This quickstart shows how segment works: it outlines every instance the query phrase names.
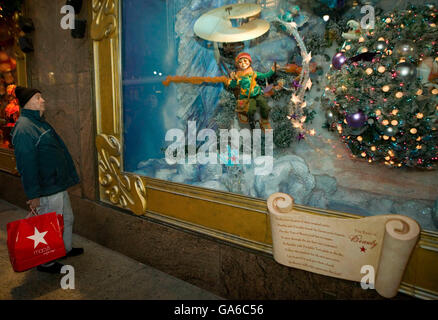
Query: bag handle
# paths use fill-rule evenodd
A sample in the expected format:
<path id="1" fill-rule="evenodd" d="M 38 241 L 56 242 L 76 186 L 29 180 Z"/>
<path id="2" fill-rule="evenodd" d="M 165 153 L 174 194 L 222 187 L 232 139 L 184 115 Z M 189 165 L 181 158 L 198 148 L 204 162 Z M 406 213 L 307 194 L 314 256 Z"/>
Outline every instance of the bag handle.
<path id="1" fill-rule="evenodd" d="M 34 210 L 36 209 L 29 206 L 30 210 L 30 212 L 29 212 L 27 217 L 34 216 L 38 216 L 38 213 Z"/>

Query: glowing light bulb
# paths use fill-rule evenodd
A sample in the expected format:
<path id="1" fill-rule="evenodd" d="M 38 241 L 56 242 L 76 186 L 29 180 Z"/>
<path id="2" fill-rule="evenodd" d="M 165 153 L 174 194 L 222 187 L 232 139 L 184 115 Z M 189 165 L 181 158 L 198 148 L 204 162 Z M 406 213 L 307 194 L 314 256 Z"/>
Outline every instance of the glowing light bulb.
<path id="1" fill-rule="evenodd" d="M 372 146 L 371 149 L 372 151 L 376 151 L 376 147 L 374 146 Z"/>
<path id="2" fill-rule="evenodd" d="M 398 125 L 398 121 L 396 120 L 392 120 L 391 123 L 391 125 L 396 126 Z"/>
<path id="3" fill-rule="evenodd" d="M 375 111 L 376 115 L 379 116 L 381 115 L 381 109 L 380 111 L 379 109 Z M 438 109 L 438 106 L 437 107 Z"/>
<path id="4" fill-rule="evenodd" d="M 383 138 L 384 140 L 388 140 L 389 138 L 389 136 L 384 135 Z"/>
<path id="5" fill-rule="evenodd" d="M 417 113 L 416 116 L 418 119 L 421 119 L 425 116 L 421 113 Z"/>
<path id="6" fill-rule="evenodd" d="M 365 72 L 366 72 L 367 75 L 371 75 L 373 73 L 373 69 L 371 68 L 367 68 Z"/>
<path id="7" fill-rule="evenodd" d="M 386 126 L 387 125 L 389 124 L 389 121 L 385 119 L 385 120 L 382 121 L 382 124 Z"/>
<path id="8" fill-rule="evenodd" d="M 392 112 L 393 115 L 397 115 L 399 111 L 398 109 L 394 109 Z"/>
<path id="9" fill-rule="evenodd" d="M 388 92 L 390 90 L 390 86 L 389 85 L 385 85 L 382 87 L 382 91 L 384 92 Z"/>
<path id="10" fill-rule="evenodd" d="M 324 15 L 323 18 L 323 19 L 326 23 L 330 18 L 330 16 L 328 15 Z"/>
<path id="11" fill-rule="evenodd" d="M 422 95 L 423 92 L 422 89 L 418 89 L 416 93 L 418 95 Z"/>
<path id="12" fill-rule="evenodd" d="M 363 139 L 361 136 L 358 136 L 357 139 L 360 143 Z"/>
<path id="13" fill-rule="evenodd" d="M 395 97 L 399 99 L 403 97 L 403 92 L 397 92 L 395 96 Z"/>
<path id="14" fill-rule="evenodd" d="M 384 73 L 386 70 L 387 69 L 383 66 L 379 66 L 378 71 L 380 73 Z"/>
<path id="15" fill-rule="evenodd" d="M 419 131 L 415 128 L 411 128 L 410 131 L 411 134 L 415 134 Z"/>
<path id="16" fill-rule="evenodd" d="M 366 157 L 366 153 L 364 152 L 362 152 L 361 155 L 362 157 Z"/>

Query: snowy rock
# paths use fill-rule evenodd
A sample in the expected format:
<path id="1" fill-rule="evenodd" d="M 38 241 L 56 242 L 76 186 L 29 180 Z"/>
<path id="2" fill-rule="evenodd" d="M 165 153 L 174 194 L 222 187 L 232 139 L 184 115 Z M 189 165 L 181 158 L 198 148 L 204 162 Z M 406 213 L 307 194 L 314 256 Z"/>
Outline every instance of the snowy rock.
<path id="1" fill-rule="evenodd" d="M 170 177 L 174 175 L 176 173 L 176 169 L 160 169 L 156 172 L 155 177 L 155 178 L 165 180 L 170 180 Z"/>
<path id="2" fill-rule="evenodd" d="M 436 229 L 437 232 L 438 228 L 438 198 L 435 202 L 434 211 L 432 213 L 432 220 L 434 225 Z"/>
<path id="3" fill-rule="evenodd" d="M 222 165 L 218 163 L 219 164 L 214 164 L 200 165 L 199 168 L 199 178 L 201 181 L 214 180 L 220 179 L 222 175 L 223 171 L 222 169 Z"/>
<path id="4" fill-rule="evenodd" d="M 221 183 L 219 181 L 213 180 L 212 181 L 198 182 L 193 184 L 193 185 L 205 188 L 212 189 L 218 191 L 228 191 L 226 187 Z"/>
<path id="5" fill-rule="evenodd" d="M 193 11 L 198 10 L 202 8 L 206 8 L 210 7 L 211 3 L 211 0 L 194 0 L 191 2 L 190 9 Z"/>
<path id="6" fill-rule="evenodd" d="M 319 208 L 326 209 L 328 206 L 328 200 L 324 192 L 320 190 L 317 190 L 312 193 L 308 202 L 307 205 L 315 208 Z"/>
<path id="7" fill-rule="evenodd" d="M 163 169 L 168 169 L 177 168 L 173 165 L 169 165 L 166 161 L 165 159 L 150 159 L 146 161 L 141 161 L 137 166 L 137 170 L 134 172 L 137 174 L 150 177 L 156 177 L 156 174 L 158 170 Z"/>
<path id="8" fill-rule="evenodd" d="M 274 192 L 284 192 L 290 194 L 294 199 L 296 203 L 303 204 L 315 185 L 315 179 L 310 173 L 308 168 L 303 159 L 294 155 L 288 155 L 280 158 L 274 161 L 272 173 L 265 176 L 255 176 L 255 190 L 259 196 L 265 199 Z"/>
<path id="9" fill-rule="evenodd" d="M 315 188 L 323 191 L 327 194 L 330 195 L 335 193 L 337 189 L 337 180 L 334 178 L 328 175 L 316 175 L 315 178 L 316 184 Z"/>
<path id="10" fill-rule="evenodd" d="M 394 203 L 392 200 L 388 199 L 371 199 L 368 203 L 368 211 L 369 211 L 371 215 L 389 214 L 391 213 L 391 209 Z"/>
<path id="11" fill-rule="evenodd" d="M 198 165 L 196 164 L 180 164 L 178 165 L 177 166 L 177 173 L 185 179 L 192 180 L 197 180 L 198 174 Z"/>
<path id="12" fill-rule="evenodd" d="M 336 201 L 330 200 L 328 204 L 328 209 L 341 212 L 359 215 L 362 216 L 368 216 L 370 215 L 368 211 L 362 207 L 349 203 L 347 203 L 340 201 Z"/>
<path id="13" fill-rule="evenodd" d="M 392 210 L 393 213 L 404 215 L 408 216 L 416 220 L 420 225 L 422 229 L 429 230 L 434 230 L 435 228 L 433 224 L 432 209 L 431 210 L 432 205 L 428 206 L 430 205 L 425 201 L 417 200 L 409 200 L 404 202 L 398 203 L 394 203 Z"/>

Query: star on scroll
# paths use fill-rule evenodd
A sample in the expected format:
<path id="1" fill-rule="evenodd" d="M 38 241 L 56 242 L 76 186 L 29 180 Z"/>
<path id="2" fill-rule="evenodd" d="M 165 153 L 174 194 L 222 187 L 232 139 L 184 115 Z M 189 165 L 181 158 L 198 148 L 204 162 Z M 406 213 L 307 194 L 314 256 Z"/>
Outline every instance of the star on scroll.
<path id="1" fill-rule="evenodd" d="M 360 248 L 361 252 L 365 252 L 366 250 L 367 249 L 363 246 Z"/>
<path id="2" fill-rule="evenodd" d="M 307 53 L 309 54 L 302 54 L 302 58 L 304 63 L 310 63 L 311 59 L 312 59 L 311 52 Z"/>

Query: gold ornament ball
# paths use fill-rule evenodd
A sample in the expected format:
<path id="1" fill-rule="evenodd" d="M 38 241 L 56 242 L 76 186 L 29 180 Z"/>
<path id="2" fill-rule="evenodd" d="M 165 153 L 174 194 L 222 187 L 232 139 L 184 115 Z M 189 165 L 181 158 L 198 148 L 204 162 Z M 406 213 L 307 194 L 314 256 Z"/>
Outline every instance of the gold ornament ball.
<path id="1" fill-rule="evenodd" d="M 390 90 L 390 86 L 389 85 L 385 85 L 382 87 L 382 91 L 384 92 L 388 92 Z"/>

